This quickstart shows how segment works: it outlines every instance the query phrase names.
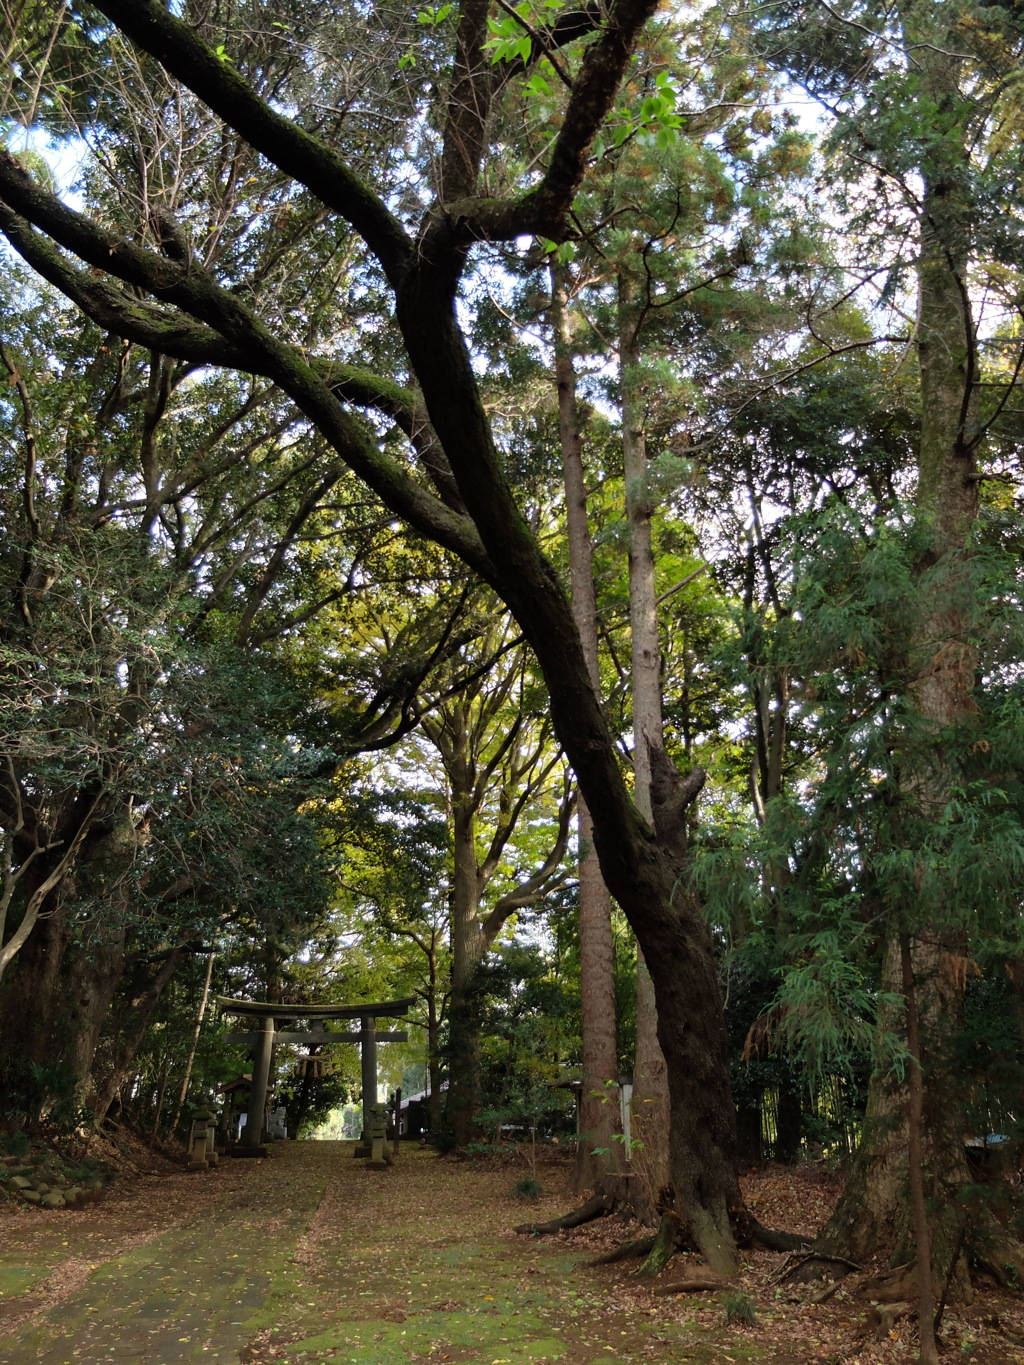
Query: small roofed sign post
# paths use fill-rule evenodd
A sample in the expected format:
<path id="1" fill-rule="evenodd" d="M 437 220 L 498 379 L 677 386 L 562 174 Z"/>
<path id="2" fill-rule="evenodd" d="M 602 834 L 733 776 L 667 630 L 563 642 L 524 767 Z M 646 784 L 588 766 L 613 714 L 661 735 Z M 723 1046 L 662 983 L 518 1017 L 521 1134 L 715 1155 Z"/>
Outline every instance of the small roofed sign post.
<path id="1" fill-rule="evenodd" d="M 233 1148 L 233 1155 L 254 1157 L 268 1154 L 263 1139 L 264 1120 L 273 1051 L 277 1043 L 295 1044 L 313 1049 L 340 1044 L 360 1045 L 363 1100 L 363 1134 L 355 1155 L 372 1156 L 377 1104 L 377 1043 L 382 1042 L 406 1042 L 407 1032 L 378 1032 L 375 1021 L 380 1017 L 399 1017 L 405 1015 L 414 1002 L 414 997 L 395 1001 L 369 1004 L 290 1006 L 284 1003 L 235 1000 L 218 996 L 217 1001 L 222 1014 L 238 1016 L 259 1024 L 258 1030 L 227 1034 L 225 1042 L 249 1046 L 255 1052 L 246 1121 L 240 1143 Z M 323 1026 L 326 1020 L 359 1019 L 359 1032 L 328 1032 Z M 307 1019 L 314 1026 L 306 1031 L 283 1031 L 276 1027 L 277 1021 L 291 1022 Z"/>

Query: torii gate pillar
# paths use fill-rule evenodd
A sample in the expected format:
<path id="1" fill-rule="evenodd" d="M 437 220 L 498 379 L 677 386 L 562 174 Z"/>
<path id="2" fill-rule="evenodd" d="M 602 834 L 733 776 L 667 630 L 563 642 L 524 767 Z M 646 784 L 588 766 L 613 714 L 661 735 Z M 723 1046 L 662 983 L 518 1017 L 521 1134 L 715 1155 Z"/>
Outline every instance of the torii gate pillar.
<path id="1" fill-rule="evenodd" d="M 263 1156 L 267 1154 L 262 1138 L 270 1071 L 275 1041 L 317 1048 L 335 1044 L 356 1043 L 360 1045 L 363 1100 L 363 1136 L 357 1155 L 372 1156 L 377 1129 L 382 1125 L 377 1103 L 377 1042 L 407 1042 L 408 1034 L 398 1031 L 377 1032 L 376 1025 L 377 1016 L 402 1016 L 415 1002 L 413 998 L 371 1005 L 334 1005 L 290 1006 L 267 1002 L 239 1001 L 217 996 L 222 1012 L 260 1020 L 259 1032 L 228 1033 L 224 1041 L 234 1044 L 246 1044 L 254 1049 L 253 1071 L 245 1126 L 240 1143 L 232 1151 L 237 1156 Z M 276 1032 L 275 1015 L 280 1018 L 307 1018 L 319 1026 L 307 1032 Z M 359 1033 L 325 1033 L 322 1022 L 329 1019 L 359 1019 Z"/>
<path id="2" fill-rule="evenodd" d="M 371 1155 L 377 1103 L 377 1045 L 375 1016 L 370 1015 L 360 1016 L 361 1068 L 363 1120 L 362 1145 L 367 1156 Z"/>
<path id="3" fill-rule="evenodd" d="M 241 1145 L 247 1155 L 256 1156 L 267 1155 L 262 1141 L 266 1102 L 275 1033 L 275 1020 L 269 1016 L 263 1018 L 256 1045 L 246 1122 L 242 1135 Z"/>

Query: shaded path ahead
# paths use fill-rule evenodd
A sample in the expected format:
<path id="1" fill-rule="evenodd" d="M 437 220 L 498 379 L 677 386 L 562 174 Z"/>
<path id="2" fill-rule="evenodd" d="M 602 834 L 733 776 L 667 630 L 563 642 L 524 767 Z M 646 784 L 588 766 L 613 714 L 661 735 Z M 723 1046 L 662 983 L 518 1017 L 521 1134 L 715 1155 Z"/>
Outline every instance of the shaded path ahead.
<path id="1" fill-rule="evenodd" d="M 188 1217 L 188 1188 L 179 1177 L 171 1180 L 169 1218 L 186 1217 L 183 1223 L 95 1268 L 84 1285 L 22 1331 L 0 1341 L 0 1358 L 12 1365 L 62 1365 L 68 1361 L 153 1365 L 198 1359 L 237 1362 L 239 1347 L 254 1333 L 256 1317 L 271 1293 L 275 1271 L 293 1253 L 323 1195 L 331 1168 L 339 1163 L 342 1144 L 282 1144 L 272 1160 L 231 1164 L 237 1168 L 224 1173 L 229 1191 L 209 1204 L 199 1183 L 221 1176 L 221 1171 L 190 1176 L 203 1207 Z M 50 1216 L 51 1231 L 61 1232 L 60 1212 Z M 5 1263 L 9 1254 L 0 1248 Z"/>
<path id="2" fill-rule="evenodd" d="M 353 1160 L 351 1143 L 276 1143 L 268 1161 L 224 1162 L 216 1171 L 157 1179 L 85 1214 L 31 1210 L 0 1218 L 0 1329 L 0 1360 L 6 1365 L 165 1365 L 203 1360 L 223 1365 L 524 1365 L 627 1365 L 649 1362 L 707 1365 L 751 1360 L 763 1354 L 754 1337 L 730 1330 L 727 1352 L 665 1300 L 657 1303 L 612 1276 L 573 1272 L 587 1252 L 568 1241 L 514 1237 L 509 1230 L 525 1211 L 508 1196 L 517 1171 L 474 1171 L 417 1149 L 403 1152 L 395 1169 L 376 1172 Z M 553 1187 L 552 1197 L 534 1208 L 538 1222 L 564 1208 L 565 1193 Z M 86 1258 L 106 1237 L 110 1239 L 95 1261 Z M 560 1185 L 565 1174 L 552 1172 L 551 1186 Z"/>

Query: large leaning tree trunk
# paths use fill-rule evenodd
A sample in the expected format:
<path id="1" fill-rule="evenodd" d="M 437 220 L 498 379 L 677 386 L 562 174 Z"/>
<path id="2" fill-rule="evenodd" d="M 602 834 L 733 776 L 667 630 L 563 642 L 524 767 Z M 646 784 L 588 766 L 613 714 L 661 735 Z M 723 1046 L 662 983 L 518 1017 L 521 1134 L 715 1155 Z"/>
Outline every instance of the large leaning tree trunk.
<path id="1" fill-rule="evenodd" d="M 969 537 L 978 513 L 976 328 L 968 286 L 970 248 L 969 153 L 953 5 L 928 2 L 903 6 L 904 37 L 913 47 L 923 100 L 934 104 L 933 131 L 920 169 L 923 183 L 918 225 L 918 352 L 922 410 L 916 501 L 922 591 L 913 638 L 907 644 L 911 667 L 911 720 L 924 739 L 902 777 L 903 797 L 919 822 L 939 819 L 958 776 L 948 764 L 940 733 L 975 723 L 975 657 L 969 607 Z M 977 1210 L 972 1213 L 958 1198 L 970 1181 L 964 1154 L 963 1080 L 950 1071 L 949 1045 L 960 1023 L 966 974 L 956 967 L 964 962 L 965 932 L 956 924 L 922 922 L 912 906 L 895 906 L 890 920 L 881 989 L 904 1005 L 886 1009 L 879 1027 L 900 1034 L 909 1011 L 916 1011 L 921 1059 L 921 1182 L 927 1194 L 932 1276 L 939 1286 L 952 1275 L 954 1294 L 970 1295 L 965 1262 L 969 1254 L 993 1266 L 1024 1265 L 1020 1250 Z M 912 1130 L 915 1099 L 909 1077 L 897 1083 L 889 1067 L 872 1075 L 862 1139 L 845 1193 L 816 1246 L 821 1251 L 860 1260 L 884 1248 L 895 1265 L 907 1265 L 921 1249 L 913 1208 Z"/>
<path id="2" fill-rule="evenodd" d="M 582 1071 L 579 1107 L 579 1130 L 573 1184 L 578 1191 L 597 1187 L 622 1169 L 621 1125 L 619 1099 L 612 904 L 593 842 L 593 823 L 585 801 L 580 799 L 577 810 Z M 599 688 L 599 660 L 596 595 L 593 574 L 593 551 L 587 515 L 587 495 L 568 302 L 567 267 L 554 262 L 551 267 L 551 324 L 553 336 L 570 571 L 572 607 L 592 684 Z"/>
<path id="3" fill-rule="evenodd" d="M 332 366 L 306 354 L 256 315 L 255 295 L 210 276 L 196 260 L 170 260 L 59 201 L 7 153 L 0 153 L 0 228 L 27 260 L 108 328 L 199 364 L 218 364 L 264 374 L 280 386 L 356 474 L 416 530 L 461 555 L 504 599 L 536 654 L 549 691 L 553 722 L 590 811 L 604 879 L 637 934 L 652 976 L 673 1114 L 671 1159 L 675 1210 L 715 1270 L 728 1273 L 737 1266 L 733 1218 L 743 1218 L 735 1164 L 735 1123 L 728 1079 L 725 1027 L 710 934 L 699 906 L 682 889 L 680 832 L 686 802 L 704 775 L 663 781 L 652 824 L 636 810 L 621 774 L 614 740 L 591 680 L 568 599 L 513 494 L 483 406 L 455 301 L 470 247 L 481 240 L 509 242 L 526 235 L 563 239 L 594 138 L 612 109 L 641 29 L 654 10 L 653 0 L 614 0 L 590 17 L 598 30 L 579 54 L 571 50 L 581 25 L 553 27 L 539 43 L 565 44 L 576 69 L 561 126 L 529 189 L 499 199 L 483 193 L 482 169 L 489 118 L 503 81 L 519 79 L 514 69 L 500 70 L 486 58 L 488 5 L 466 0 L 459 12 L 436 194 L 414 239 L 378 193 L 338 153 L 259 97 L 243 76 L 244 52 L 227 62 L 218 51 L 243 40 L 211 29 L 206 8 L 181 16 L 158 0 L 98 0 L 96 8 L 279 168 L 361 236 L 393 293 L 397 329 L 422 398 L 397 389 L 392 376 L 366 376 L 359 399 L 421 439 L 423 407 L 433 433 L 425 480 L 415 477 L 350 407 L 344 384 L 332 387 Z M 159 303 L 139 305 L 140 290 Z"/>

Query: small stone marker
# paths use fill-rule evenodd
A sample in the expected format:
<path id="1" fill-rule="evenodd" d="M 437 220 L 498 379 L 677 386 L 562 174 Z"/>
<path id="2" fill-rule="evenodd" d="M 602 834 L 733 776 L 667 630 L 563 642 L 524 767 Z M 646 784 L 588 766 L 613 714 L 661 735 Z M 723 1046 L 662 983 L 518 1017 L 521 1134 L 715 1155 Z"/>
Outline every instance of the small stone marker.
<path id="1" fill-rule="evenodd" d="M 193 1111 L 189 1147 L 189 1157 L 188 1170 L 208 1169 L 207 1151 L 209 1126 L 215 1116 L 208 1110 L 204 1108 Z"/>
<path id="2" fill-rule="evenodd" d="M 211 1113 L 208 1118 L 206 1132 L 206 1159 L 208 1166 L 216 1166 L 219 1162 L 219 1157 L 216 1148 L 216 1115 Z"/>
<path id="3" fill-rule="evenodd" d="M 392 1164 L 391 1155 L 386 1149 L 386 1110 L 381 1107 L 375 1107 L 372 1111 L 373 1115 L 371 1133 L 371 1157 L 367 1164 L 367 1169 L 386 1169 Z"/>

